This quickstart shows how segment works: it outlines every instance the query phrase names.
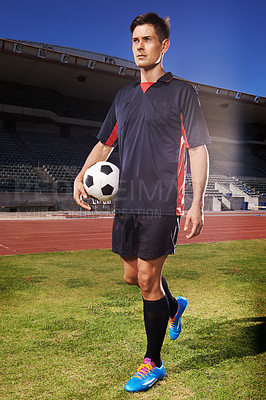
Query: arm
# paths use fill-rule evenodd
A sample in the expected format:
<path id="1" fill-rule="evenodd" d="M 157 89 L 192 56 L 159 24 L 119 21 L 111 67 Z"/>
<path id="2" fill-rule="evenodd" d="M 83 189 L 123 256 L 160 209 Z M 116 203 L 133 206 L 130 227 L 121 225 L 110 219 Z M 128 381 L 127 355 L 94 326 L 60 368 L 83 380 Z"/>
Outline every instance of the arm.
<path id="1" fill-rule="evenodd" d="M 87 158 L 81 170 L 77 176 L 74 182 L 74 193 L 73 195 L 74 199 L 78 205 L 88 210 L 92 209 L 88 204 L 84 202 L 82 198 L 86 199 L 87 197 L 83 183 L 83 178 L 86 171 L 90 166 L 97 162 L 102 161 L 106 161 L 113 149 L 113 147 L 105 144 L 99 141 L 94 147 Z"/>
<path id="2" fill-rule="evenodd" d="M 184 230 L 186 231 L 189 227 L 190 224 L 192 224 L 192 228 L 190 233 L 186 236 L 187 240 L 199 235 L 203 227 L 204 217 L 203 219 L 204 196 L 208 178 L 209 165 L 208 156 L 208 152 L 206 146 L 202 145 L 194 148 L 189 149 L 190 164 L 193 190 L 193 199 L 191 207 L 188 212 L 186 218 Z"/>

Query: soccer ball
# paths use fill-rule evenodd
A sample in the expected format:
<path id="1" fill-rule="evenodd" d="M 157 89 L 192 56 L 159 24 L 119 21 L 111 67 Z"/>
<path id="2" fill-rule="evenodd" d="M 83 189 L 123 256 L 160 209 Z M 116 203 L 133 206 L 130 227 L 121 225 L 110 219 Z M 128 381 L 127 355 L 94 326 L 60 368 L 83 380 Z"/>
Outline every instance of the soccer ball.
<path id="1" fill-rule="evenodd" d="M 94 164 L 85 172 L 83 181 L 86 192 L 91 196 L 101 201 L 108 201 L 114 199 L 118 191 L 119 171 L 118 167 L 111 163 L 106 161 L 107 162 L 98 162 Z"/>

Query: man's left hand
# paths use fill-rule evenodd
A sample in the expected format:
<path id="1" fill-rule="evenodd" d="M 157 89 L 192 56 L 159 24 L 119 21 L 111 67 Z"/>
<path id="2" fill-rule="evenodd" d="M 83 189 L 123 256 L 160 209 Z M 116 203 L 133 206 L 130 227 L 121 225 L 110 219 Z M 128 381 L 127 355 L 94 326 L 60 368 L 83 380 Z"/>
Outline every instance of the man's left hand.
<path id="1" fill-rule="evenodd" d="M 185 222 L 184 231 L 187 231 L 190 225 L 192 224 L 192 228 L 190 233 L 186 235 L 186 239 L 190 239 L 200 234 L 201 231 L 203 227 L 204 222 L 202 206 L 197 204 L 197 203 L 192 204 L 192 205 L 190 209 L 189 209 L 187 213 Z"/>

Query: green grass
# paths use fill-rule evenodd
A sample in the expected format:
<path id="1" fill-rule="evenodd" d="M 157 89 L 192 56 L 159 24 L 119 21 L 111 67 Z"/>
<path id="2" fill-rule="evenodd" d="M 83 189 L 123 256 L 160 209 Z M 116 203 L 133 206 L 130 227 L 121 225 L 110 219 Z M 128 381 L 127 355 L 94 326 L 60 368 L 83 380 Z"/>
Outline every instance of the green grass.
<path id="1" fill-rule="evenodd" d="M 173 343 L 167 334 L 162 351 L 162 356 L 166 369 L 166 377 L 146 393 L 126 393 L 122 388 L 142 361 L 146 342 L 142 313 L 142 299 L 138 288 L 125 285 L 119 258 L 108 250 L 95 250 L 0 257 L 0 285 L 1 315 L 0 350 L 2 362 L 0 399 L 51 399 L 55 400 L 104 399 L 144 399 L 161 400 L 202 399 L 245 400 L 266 399 L 264 379 L 265 369 L 265 315 L 265 240 L 246 241 L 184 245 L 177 248 L 176 255 L 168 257 L 164 270 L 164 274 L 174 295 L 185 295 L 189 300 L 189 305 L 183 317 L 184 329 L 179 339 Z"/>

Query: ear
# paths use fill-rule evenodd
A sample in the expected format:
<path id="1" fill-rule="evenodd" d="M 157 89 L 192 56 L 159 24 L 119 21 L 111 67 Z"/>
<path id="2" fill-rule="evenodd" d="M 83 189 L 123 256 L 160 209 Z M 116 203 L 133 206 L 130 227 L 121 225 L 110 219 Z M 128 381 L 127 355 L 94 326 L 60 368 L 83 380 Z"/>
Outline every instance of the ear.
<path id="1" fill-rule="evenodd" d="M 170 41 L 167 37 L 167 39 L 164 39 L 162 43 L 162 52 L 163 54 L 166 53 L 170 45 Z"/>

